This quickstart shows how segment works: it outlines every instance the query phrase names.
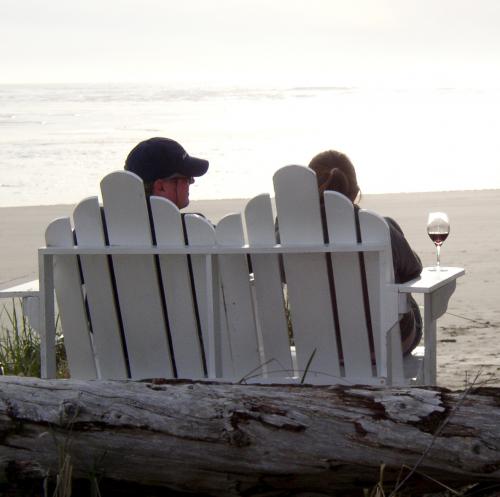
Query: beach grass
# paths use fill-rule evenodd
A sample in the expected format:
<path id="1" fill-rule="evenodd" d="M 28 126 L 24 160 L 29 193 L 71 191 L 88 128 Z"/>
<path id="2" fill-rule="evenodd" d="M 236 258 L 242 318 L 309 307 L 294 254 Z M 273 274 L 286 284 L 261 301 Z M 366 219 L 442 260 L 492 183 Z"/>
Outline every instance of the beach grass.
<path id="1" fill-rule="evenodd" d="M 37 377 L 41 377 L 40 348 L 41 344 L 39 334 L 30 326 L 27 316 L 23 313 L 21 301 L 13 298 L 10 305 L 3 305 L 0 311 L 0 359 L 0 373 L 6 375 Z M 56 321 L 56 346 L 57 378 L 69 378 L 68 368 L 62 335 L 59 324 L 59 319 Z"/>

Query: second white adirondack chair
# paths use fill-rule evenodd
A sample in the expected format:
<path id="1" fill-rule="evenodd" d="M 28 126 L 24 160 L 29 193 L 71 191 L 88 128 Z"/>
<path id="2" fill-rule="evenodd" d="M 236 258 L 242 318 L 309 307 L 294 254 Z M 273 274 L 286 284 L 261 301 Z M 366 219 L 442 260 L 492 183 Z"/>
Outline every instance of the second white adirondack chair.
<path id="1" fill-rule="evenodd" d="M 243 214 L 225 216 L 216 227 L 201 216 L 188 214 L 182 217 L 175 205 L 165 199 L 152 197 L 149 208 L 141 179 L 123 170 L 109 175 L 101 182 L 103 206 L 99 206 L 97 197 L 85 199 L 75 208 L 73 229 L 68 218 L 53 221 L 46 230 L 47 247 L 39 251 L 46 376 L 54 376 L 52 283 L 56 292 L 71 375 L 80 378 L 134 379 L 155 378 L 220 378 L 228 380 L 323 383 L 402 384 L 414 379 L 415 372 L 405 374 L 398 323 L 402 299 L 394 279 L 388 226 L 382 217 L 362 209 L 359 214 L 362 243 L 357 242 L 353 204 L 340 194 L 332 192 L 325 193 L 326 220 L 330 244 L 325 246 L 315 172 L 300 166 L 288 166 L 275 173 L 274 183 L 281 244 L 276 246 L 273 214 L 270 195 L 261 195 L 249 201 Z M 435 320 L 443 313 L 461 270 L 455 269 L 427 288 L 442 292 L 427 325 L 435 332 Z M 430 369 L 434 374 L 426 383 L 435 383 L 435 364 Z M 289 304 L 285 306 L 283 279 Z"/>

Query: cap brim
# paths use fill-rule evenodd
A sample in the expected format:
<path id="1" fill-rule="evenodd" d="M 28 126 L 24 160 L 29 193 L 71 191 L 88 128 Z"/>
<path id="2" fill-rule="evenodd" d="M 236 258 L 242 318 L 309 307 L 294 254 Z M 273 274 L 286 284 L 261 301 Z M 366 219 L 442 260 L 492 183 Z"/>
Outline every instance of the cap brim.
<path id="1" fill-rule="evenodd" d="M 206 160 L 197 158 L 189 156 L 184 159 L 183 169 L 183 173 L 189 176 L 198 177 L 204 175 L 207 171 L 210 163 Z"/>

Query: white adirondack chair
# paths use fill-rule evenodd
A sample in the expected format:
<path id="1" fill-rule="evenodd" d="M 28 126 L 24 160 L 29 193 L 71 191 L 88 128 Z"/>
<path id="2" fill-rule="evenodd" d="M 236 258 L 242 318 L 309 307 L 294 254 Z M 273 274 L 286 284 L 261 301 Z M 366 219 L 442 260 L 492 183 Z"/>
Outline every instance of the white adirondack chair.
<path id="1" fill-rule="evenodd" d="M 122 170 L 106 176 L 101 183 L 103 206 L 99 206 L 97 197 L 85 199 L 75 208 L 72 228 L 69 218 L 54 220 L 46 230 L 46 248 L 40 249 L 41 317 L 44 340 L 44 376 L 55 376 L 53 345 L 54 338 L 53 291 L 55 287 L 71 375 L 78 378 L 134 379 L 155 378 L 220 378 L 228 380 L 323 383 L 402 384 L 416 380 L 435 384 L 435 320 L 443 313 L 462 268 L 452 268 L 428 281 L 423 278 L 398 287 L 394 282 L 388 225 L 379 215 L 361 209 L 359 216 L 362 243 L 357 243 L 353 206 L 344 196 L 329 191 L 324 197 L 330 245 L 325 245 L 315 173 L 301 166 L 288 166 L 275 173 L 274 181 L 281 245 L 276 245 L 273 214 L 270 195 L 260 195 L 249 201 L 243 214 L 225 216 L 216 227 L 199 215 L 189 214 L 182 217 L 174 203 L 152 196 L 149 208 L 140 178 Z M 397 319 L 408 291 L 421 291 L 430 295 L 431 310 L 424 315 L 430 338 L 427 365 L 423 375 L 404 367 Z M 290 312 L 287 316 L 279 257 L 282 255 Z M 293 347 L 290 342 L 288 316 L 293 328 Z M 328 274 L 327 258 L 331 259 L 333 279 Z M 363 277 L 366 281 L 368 301 L 363 291 Z M 360 260 L 360 252 L 364 259 L 364 273 Z M 374 339 L 370 348 L 369 329 Z"/>

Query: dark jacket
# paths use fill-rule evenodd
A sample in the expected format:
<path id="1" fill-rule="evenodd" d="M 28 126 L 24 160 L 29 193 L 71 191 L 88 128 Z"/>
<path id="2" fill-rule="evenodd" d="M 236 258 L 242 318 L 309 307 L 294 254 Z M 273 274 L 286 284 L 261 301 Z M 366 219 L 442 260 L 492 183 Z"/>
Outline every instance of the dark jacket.
<path id="1" fill-rule="evenodd" d="M 397 283 L 403 283 L 419 276 L 423 267 L 420 259 L 416 253 L 411 248 L 403 233 L 401 227 L 391 218 L 385 217 L 386 222 L 388 223 L 390 232 L 393 261 L 395 281 Z"/>

